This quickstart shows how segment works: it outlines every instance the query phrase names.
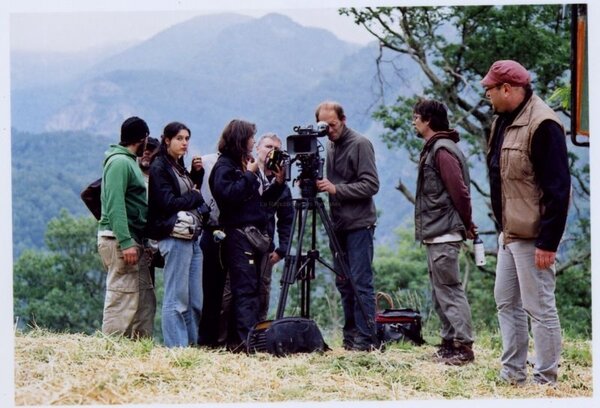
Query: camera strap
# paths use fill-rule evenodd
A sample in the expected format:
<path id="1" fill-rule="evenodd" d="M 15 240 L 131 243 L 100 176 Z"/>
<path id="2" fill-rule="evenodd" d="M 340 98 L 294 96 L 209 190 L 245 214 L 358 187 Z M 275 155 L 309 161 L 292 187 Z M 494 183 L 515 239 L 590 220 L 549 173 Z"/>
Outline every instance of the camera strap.
<path id="1" fill-rule="evenodd" d="M 271 183 L 270 182 L 261 168 L 257 173 L 260 184 L 259 189 L 259 194 L 261 195 L 267 190 Z"/>

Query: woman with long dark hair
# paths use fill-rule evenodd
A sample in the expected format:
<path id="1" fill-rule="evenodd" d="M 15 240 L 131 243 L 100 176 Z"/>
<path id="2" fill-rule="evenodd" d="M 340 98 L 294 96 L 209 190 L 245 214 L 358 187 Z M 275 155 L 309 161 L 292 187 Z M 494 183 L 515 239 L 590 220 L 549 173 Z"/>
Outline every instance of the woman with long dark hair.
<path id="1" fill-rule="evenodd" d="M 279 197 L 284 187 L 284 171 L 276 172 L 275 182 L 264 191 L 260 190 L 261 184 L 258 179 L 258 162 L 254 160 L 251 153 L 254 146 L 255 125 L 246 121 L 234 119 L 226 126 L 218 143 L 218 151 L 221 153 L 209 177 L 209 185 L 220 212 L 219 223 L 224 229 L 226 234 L 224 245 L 226 268 L 229 274 L 236 334 L 238 339 L 228 339 L 229 347 L 234 351 L 243 351 L 246 345 L 247 334 L 258 320 L 259 304 L 260 261 L 263 254 L 248 239 L 244 232 L 244 228 L 253 226 L 263 232 L 266 230 L 268 218 L 265 205 Z"/>
<path id="2" fill-rule="evenodd" d="M 202 257 L 198 240 L 200 229 L 201 215 L 198 210 L 205 202 L 199 190 L 204 172 L 200 158 L 193 159 L 191 173 L 186 170 L 183 159 L 188 150 L 191 131 L 183 123 L 171 122 L 164 129 L 159 153 L 151 165 L 149 180 L 149 202 L 147 232 L 149 238 L 157 240 L 160 253 L 164 259 L 164 294 L 162 310 L 162 327 L 164 342 L 167 347 L 182 347 L 197 344 L 199 324 L 202 306 L 202 276 L 201 263 Z"/>

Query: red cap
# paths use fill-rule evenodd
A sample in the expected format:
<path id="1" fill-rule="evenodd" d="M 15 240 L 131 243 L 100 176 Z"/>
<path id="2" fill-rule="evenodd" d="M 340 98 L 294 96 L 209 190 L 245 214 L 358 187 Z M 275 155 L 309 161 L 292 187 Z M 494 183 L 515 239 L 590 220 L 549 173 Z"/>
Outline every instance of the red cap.
<path id="1" fill-rule="evenodd" d="M 511 60 L 500 60 L 493 63 L 485 77 L 480 82 L 482 86 L 487 87 L 508 83 L 514 86 L 524 86 L 530 83 L 531 78 L 529 73 L 522 65 L 515 61 Z"/>

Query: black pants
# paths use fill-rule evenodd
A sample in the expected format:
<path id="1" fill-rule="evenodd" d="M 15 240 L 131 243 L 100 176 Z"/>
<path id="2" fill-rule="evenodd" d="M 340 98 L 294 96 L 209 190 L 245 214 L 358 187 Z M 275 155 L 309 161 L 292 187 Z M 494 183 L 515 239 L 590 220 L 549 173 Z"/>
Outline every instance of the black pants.
<path id="1" fill-rule="evenodd" d="M 203 345 L 214 346 L 218 346 L 221 307 L 224 287 L 226 279 L 226 271 L 223 262 L 222 249 L 222 243 L 215 242 L 213 238 L 213 233 L 215 229 L 210 227 L 203 230 L 200 242 L 200 246 L 203 253 L 203 308 L 199 331 L 199 343 Z"/>
<path id="2" fill-rule="evenodd" d="M 249 332 L 258 321 L 259 307 L 260 263 L 261 255 L 252 247 L 244 234 L 235 228 L 228 228 L 226 231 L 227 237 L 224 241 L 224 257 L 227 269 L 229 274 L 233 305 L 233 319 L 235 322 L 235 330 L 237 334 L 239 343 L 245 343 Z"/>

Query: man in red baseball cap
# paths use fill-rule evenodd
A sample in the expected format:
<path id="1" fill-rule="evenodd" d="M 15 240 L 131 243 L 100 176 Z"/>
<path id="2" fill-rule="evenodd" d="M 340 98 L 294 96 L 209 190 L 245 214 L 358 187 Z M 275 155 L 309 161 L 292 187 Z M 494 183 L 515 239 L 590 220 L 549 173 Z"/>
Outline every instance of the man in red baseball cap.
<path id="1" fill-rule="evenodd" d="M 543 384 L 556 384 L 561 347 L 561 329 L 555 301 L 555 254 L 565 228 L 570 194 L 570 180 L 564 128 L 554 111 L 532 91 L 530 73 L 518 62 L 511 60 L 495 61 L 481 82 L 495 112 L 488 144 L 487 162 L 489 171 L 492 210 L 500 233 L 494 293 L 503 345 L 500 377 L 511 384 L 524 384 L 527 377 L 528 315 L 530 318 L 535 350 L 533 382 Z"/>
<path id="2" fill-rule="evenodd" d="M 487 87 L 499 85 L 503 83 L 507 83 L 515 86 L 519 86 L 523 87 L 527 85 L 532 81 L 529 73 L 522 65 L 515 61 L 511 60 L 498 60 L 490 68 L 488 72 L 481 82 L 482 86 Z"/>

